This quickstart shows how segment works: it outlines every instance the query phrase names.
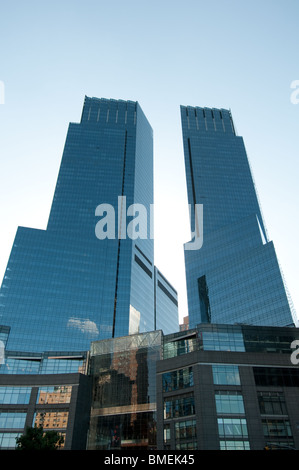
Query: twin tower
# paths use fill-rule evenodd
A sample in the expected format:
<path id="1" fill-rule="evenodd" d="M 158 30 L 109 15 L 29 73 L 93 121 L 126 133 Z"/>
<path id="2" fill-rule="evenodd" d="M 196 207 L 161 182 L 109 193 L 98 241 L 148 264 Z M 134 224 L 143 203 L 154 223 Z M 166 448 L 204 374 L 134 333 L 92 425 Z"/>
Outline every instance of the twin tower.
<path id="1" fill-rule="evenodd" d="M 18 227 L 0 292 L 0 325 L 8 326 L 10 331 L 6 348 L 12 351 L 87 351 L 92 341 L 161 329 L 166 334 L 179 330 L 177 292 L 155 265 L 152 227 L 154 198 L 153 183 L 153 131 L 138 102 L 85 97 L 80 123 L 70 123 L 48 222 L 46 230 Z M 242 138 L 236 135 L 230 110 L 181 106 L 181 114 L 188 198 L 191 209 L 190 229 L 195 238 L 185 245 L 185 257 L 189 321 L 191 329 L 199 323 L 244 323 L 256 325 L 291 326 L 296 324 L 295 315 L 290 306 L 272 242 L 268 240 Z"/>

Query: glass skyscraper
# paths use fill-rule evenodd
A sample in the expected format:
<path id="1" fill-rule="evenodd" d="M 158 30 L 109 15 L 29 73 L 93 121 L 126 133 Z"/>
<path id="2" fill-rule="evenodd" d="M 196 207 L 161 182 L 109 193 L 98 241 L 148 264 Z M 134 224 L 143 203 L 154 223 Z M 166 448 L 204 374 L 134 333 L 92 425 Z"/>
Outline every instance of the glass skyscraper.
<path id="1" fill-rule="evenodd" d="M 191 328 L 200 323 L 234 324 L 239 323 L 270 326 L 290 326 L 297 323 L 283 280 L 273 244 L 268 238 L 258 200 L 243 140 L 236 132 L 230 110 L 181 106 L 181 114 L 188 198 L 190 212 L 191 234 L 196 234 L 198 226 L 200 231 L 198 249 L 190 242 L 185 245 L 185 260 L 189 318 L 189 323 Z M 199 217 L 195 219 L 195 207 L 200 208 Z"/>
<path id="2" fill-rule="evenodd" d="M 163 316 L 162 322 L 166 333 L 178 330 L 177 294 L 164 282 L 162 287 L 157 285 L 154 262 L 154 246 L 152 234 L 153 176 L 153 132 L 138 102 L 92 98 L 86 97 L 80 123 L 70 123 L 49 218 L 46 230 L 18 227 L 0 292 L 0 324 L 10 326 L 10 333 L 6 348 L 15 351 L 77 351 L 88 350 L 92 341 L 151 331 L 161 324 L 159 316 Z M 164 295 L 163 303 L 158 299 Z"/>

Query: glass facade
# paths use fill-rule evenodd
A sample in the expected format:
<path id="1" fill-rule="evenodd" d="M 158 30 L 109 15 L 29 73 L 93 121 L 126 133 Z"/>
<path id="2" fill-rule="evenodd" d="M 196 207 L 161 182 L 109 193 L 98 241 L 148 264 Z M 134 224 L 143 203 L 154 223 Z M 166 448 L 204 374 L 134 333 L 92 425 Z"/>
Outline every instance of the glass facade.
<path id="1" fill-rule="evenodd" d="M 152 130 L 138 102 L 100 99 L 86 97 L 80 123 L 70 123 L 67 135 L 53 200 L 46 230 L 18 227 L 0 292 L 0 323 L 11 327 L 7 348 L 14 351 L 30 351 L 34 352 L 88 350 L 92 341 L 152 330 L 163 321 L 160 316 L 166 316 L 168 332 L 178 330 L 178 312 L 176 303 L 156 305 L 153 258 L 154 254 L 151 221 L 153 198 L 153 135 Z M 163 303 L 170 298 L 164 293 Z"/>
<path id="2" fill-rule="evenodd" d="M 165 336 L 165 339 L 163 343 L 163 358 L 165 359 L 190 353 L 190 352 L 198 350 L 199 346 L 198 338 L 196 330 L 195 332 L 190 332 L 187 336 L 181 333 L 170 335 Z"/>
<path id="3" fill-rule="evenodd" d="M 7 343 L 8 338 L 10 330 L 10 328 L 6 326 L 0 325 L 0 343 L 3 348 L 5 348 Z"/>
<path id="4" fill-rule="evenodd" d="M 228 390 L 215 391 L 215 398 L 216 406 L 219 441 L 220 450 L 249 450 L 250 446 L 247 425 L 247 421 L 245 415 L 244 400 L 241 392 L 234 390 Z"/>
<path id="5" fill-rule="evenodd" d="M 32 387 L 24 387 L 26 386 L 21 387 L 11 386 L 0 386 L 0 405 L 5 404 L 28 404 L 30 399 Z"/>
<path id="6" fill-rule="evenodd" d="M 195 225 L 195 207 L 201 205 L 203 209 L 202 231 L 199 235 L 203 243 L 200 249 L 192 249 L 192 244 L 185 244 L 185 261 L 190 329 L 198 324 L 209 322 L 223 324 L 244 323 L 258 325 L 286 326 L 297 324 L 297 320 L 285 288 L 272 241 L 268 240 L 244 144 L 242 137 L 236 135 L 231 114 L 229 110 L 181 106 L 181 113 L 188 199 L 191 210 L 191 234 L 197 233 L 199 225 Z"/>
<path id="7" fill-rule="evenodd" d="M 258 399 L 261 416 L 261 423 L 264 437 L 268 448 L 282 450 L 295 449 L 294 439 L 287 408 L 284 392 L 280 391 L 264 391 L 266 390 L 257 392 Z"/>
<path id="8" fill-rule="evenodd" d="M 299 368 L 291 362 L 292 346 L 293 342 L 298 343 L 299 328 L 243 325 L 217 325 L 208 323 L 199 325 L 195 328 L 163 336 L 163 360 L 157 364 L 157 407 L 160 417 L 157 425 L 160 447 L 166 450 L 177 449 L 231 450 L 298 449 L 298 425 L 299 420 L 298 405 Z"/>
<path id="9" fill-rule="evenodd" d="M 39 374 L 39 375 L 46 374 L 81 373 L 85 374 L 87 369 L 87 352 L 79 353 L 60 353 L 31 353 L 29 354 L 25 352 L 21 353 L 6 352 L 5 361 L 0 367 L 0 374 L 7 374 L 11 375 L 18 374 L 26 375 Z"/>
<path id="10" fill-rule="evenodd" d="M 201 350 L 208 351 L 256 352 L 275 353 L 291 355 L 293 351 L 291 346 L 294 341 L 299 341 L 299 330 L 296 328 L 291 328 L 287 327 L 283 328 L 270 327 L 264 326 L 259 328 L 249 325 L 231 325 L 199 324 L 197 328 L 164 336 L 163 345 L 163 358 L 166 359 L 182 355 Z M 273 371 L 273 380 L 280 380 L 280 373 Z"/>
<path id="11" fill-rule="evenodd" d="M 203 349 L 206 350 L 232 351 L 237 351 L 241 352 L 245 351 L 245 348 L 243 339 L 243 335 L 241 331 L 223 331 L 205 331 L 202 333 L 203 343 Z"/>
<path id="12" fill-rule="evenodd" d="M 89 431 L 88 450 L 128 449 L 133 446 L 140 449 L 156 449 L 156 361 L 161 358 L 161 351 L 162 339 L 160 331 L 145 333 L 108 340 L 104 340 L 92 343 L 90 366 L 90 374 L 93 380 L 91 413 Z"/>
<path id="13" fill-rule="evenodd" d="M 88 376 L 79 372 L 67 373 L 44 373 L 40 371 L 32 375 L 24 373 L 11 375 L 0 375 L 0 449 L 15 448 L 16 444 L 15 438 L 22 434 L 27 427 L 42 426 L 46 431 L 55 430 L 65 438 L 64 443 L 62 447 L 68 450 L 73 449 L 85 449 L 87 436 L 90 411 L 91 380 Z"/>
<path id="14" fill-rule="evenodd" d="M 155 329 L 162 330 L 164 334 L 169 334 L 178 331 L 178 325 L 174 321 L 174 313 L 178 308 L 178 296 L 177 292 L 174 288 L 156 267 L 155 269 L 155 294 L 154 292 L 155 300 Z"/>
<path id="15" fill-rule="evenodd" d="M 197 450 L 197 421 L 198 417 L 196 414 L 196 397 L 194 391 L 194 381 L 193 366 L 182 368 L 169 371 L 162 374 L 163 409 L 163 419 L 162 423 L 163 429 L 163 449 L 168 450 L 172 449 L 179 450 Z"/>

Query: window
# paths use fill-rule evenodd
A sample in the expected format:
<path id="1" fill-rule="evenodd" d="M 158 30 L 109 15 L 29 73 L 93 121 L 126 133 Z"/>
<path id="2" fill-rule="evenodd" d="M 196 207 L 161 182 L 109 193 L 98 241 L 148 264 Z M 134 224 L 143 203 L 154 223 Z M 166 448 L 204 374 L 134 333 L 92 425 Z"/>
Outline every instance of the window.
<path id="1" fill-rule="evenodd" d="M 65 410 L 60 411 L 44 411 L 36 413 L 34 419 L 34 425 L 41 426 L 45 429 L 67 429 L 68 417 L 69 413 Z"/>
<path id="2" fill-rule="evenodd" d="M 225 441 L 221 440 L 220 443 L 220 449 L 223 450 L 250 450 L 250 446 L 248 441 L 237 441 L 233 440 L 229 441 Z"/>
<path id="3" fill-rule="evenodd" d="M 28 404 L 30 399 L 31 391 L 31 387 L 23 387 L 5 386 L 1 386 L 0 389 L 0 404 Z"/>
<path id="4" fill-rule="evenodd" d="M 10 374 L 38 374 L 40 370 L 40 366 L 41 362 L 40 360 L 30 359 L 22 359 L 7 357 L 5 361 L 6 366 L 5 373 Z"/>
<path id="5" fill-rule="evenodd" d="M 246 419 L 232 418 L 218 418 L 218 428 L 219 436 L 223 438 L 232 438 L 236 437 L 243 438 L 247 438 L 248 436 L 247 426 Z"/>
<path id="6" fill-rule="evenodd" d="M 175 423 L 175 435 L 176 441 L 179 440 L 188 440 L 196 438 L 196 421 L 194 420 L 188 420 L 184 421 L 179 421 Z"/>
<path id="7" fill-rule="evenodd" d="M 179 421 L 175 423 L 175 442 L 176 442 L 175 446 L 176 450 L 192 450 L 197 449 L 196 428 L 196 419 L 191 420 Z"/>
<path id="8" fill-rule="evenodd" d="M 186 416 L 190 415 L 195 414 L 194 398 L 192 394 L 187 396 L 182 396 L 179 398 L 170 398 L 165 400 L 164 405 L 164 419 L 168 419 Z"/>
<path id="9" fill-rule="evenodd" d="M 193 441 L 191 442 L 180 442 L 176 444 L 176 450 L 196 450 L 197 448 L 197 442 Z"/>
<path id="10" fill-rule="evenodd" d="M 22 434 L 20 433 L 0 433 L 0 449 L 15 449 L 16 445 L 16 438 L 17 438 Z"/>
<path id="11" fill-rule="evenodd" d="M 57 403 L 70 403 L 71 398 L 72 386 L 47 386 L 45 387 L 41 387 L 38 394 L 37 401 L 38 404 Z"/>
<path id="12" fill-rule="evenodd" d="M 286 405 L 283 393 L 279 392 L 258 392 L 258 398 L 260 410 L 260 414 L 277 415 L 286 415 L 287 413 Z"/>
<path id="13" fill-rule="evenodd" d="M 270 419 L 264 419 L 262 420 L 263 432 L 265 437 L 291 437 L 292 433 L 289 421 L 288 420 Z"/>
<path id="14" fill-rule="evenodd" d="M 230 365 L 214 365 L 212 366 L 213 374 L 214 384 L 223 385 L 240 385 L 240 379 L 238 366 Z"/>
<path id="15" fill-rule="evenodd" d="M 3 429 L 23 429 L 25 425 L 26 415 L 26 413 L 10 412 L 1 412 L 0 415 L 0 428 Z"/>
<path id="16" fill-rule="evenodd" d="M 165 424 L 164 427 L 164 443 L 168 443 L 166 442 L 170 441 L 171 436 L 170 433 L 170 424 Z"/>
<path id="17" fill-rule="evenodd" d="M 218 414 L 245 414 L 243 399 L 242 395 L 238 392 L 223 392 L 217 391 L 219 392 L 215 392 L 216 408 Z"/>
<path id="18" fill-rule="evenodd" d="M 285 368 L 263 367 L 254 367 L 253 369 L 255 381 L 256 385 L 261 386 L 284 386 L 299 387 L 299 370 L 294 368 Z"/>
<path id="19" fill-rule="evenodd" d="M 197 339 L 195 335 L 169 342 L 164 345 L 164 350 L 163 354 L 165 359 L 182 355 L 194 351 L 198 349 L 198 343 Z"/>
<path id="20" fill-rule="evenodd" d="M 213 332 L 203 331 L 203 349 L 206 350 L 231 351 L 237 351 L 244 352 L 245 348 L 242 333 L 232 332 L 227 332 L 223 331 Z"/>
<path id="21" fill-rule="evenodd" d="M 84 370 L 85 364 L 85 359 L 76 357 L 69 356 L 68 358 L 58 358 L 60 357 L 54 358 L 50 357 L 46 359 L 44 359 L 42 364 L 41 373 L 46 374 L 73 373 L 80 372 Z"/>
<path id="22" fill-rule="evenodd" d="M 192 367 L 182 369 L 170 372 L 164 373 L 162 378 L 163 386 L 163 392 L 166 392 L 178 390 L 186 388 L 193 386 L 193 374 Z"/>

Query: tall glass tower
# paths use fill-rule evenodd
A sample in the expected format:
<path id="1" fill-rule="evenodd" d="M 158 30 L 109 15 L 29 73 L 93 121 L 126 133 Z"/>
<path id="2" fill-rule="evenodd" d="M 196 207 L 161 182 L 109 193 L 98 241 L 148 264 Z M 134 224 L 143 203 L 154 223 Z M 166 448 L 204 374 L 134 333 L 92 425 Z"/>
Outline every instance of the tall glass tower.
<path id="1" fill-rule="evenodd" d="M 296 318 L 287 295 L 272 241 L 268 239 L 242 137 L 237 136 L 230 110 L 181 106 L 181 115 L 188 198 L 190 210 L 191 232 L 199 238 L 198 249 L 190 242 L 185 245 L 185 260 L 189 318 L 190 327 L 203 322 L 222 323 L 226 324 L 245 323 L 256 325 L 289 326 L 296 324 Z M 202 226 L 199 235 L 196 231 Z"/>
<path id="2" fill-rule="evenodd" d="M 17 231 L 0 292 L 0 324 L 9 326 L 11 330 L 6 348 L 15 351 L 77 351 L 89 349 L 91 341 L 151 331 L 161 324 L 160 315 L 168 319 L 162 323 L 166 331 L 176 331 L 178 327 L 178 312 L 176 296 L 165 283 L 161 292 L 167 305 L 165 310 L 156 293 L 153 238 L 151 232 L 153 195 L 153 135 L 152 130 L 138 102 L 92 98 L 86 97 L 80 123 L 70 123 L 49 218 L 46 230 L 19 227 Z"/>

